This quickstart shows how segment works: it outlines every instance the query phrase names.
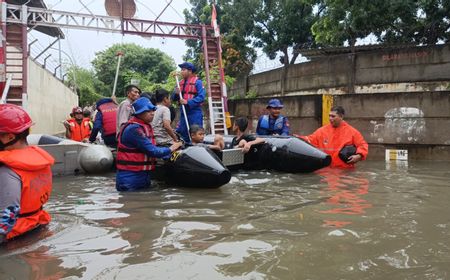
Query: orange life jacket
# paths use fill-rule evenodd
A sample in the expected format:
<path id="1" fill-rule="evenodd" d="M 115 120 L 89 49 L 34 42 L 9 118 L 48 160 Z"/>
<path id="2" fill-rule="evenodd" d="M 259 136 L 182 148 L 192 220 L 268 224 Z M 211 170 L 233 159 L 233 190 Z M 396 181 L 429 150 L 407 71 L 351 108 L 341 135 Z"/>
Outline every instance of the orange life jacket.
<path id="1" fill-rule="evenodd" d="M 195 97 L 197 94 L 198 93 L 195 85 L 198 79 L 198 77 L 196 76 L 191 76 L 191 77 L 187 79 L 188 83 L 186 86 L 187 87 L 184 87 L 186 80 L 186 79 L 181 80 L 179 85 L 182 92 L 183 99 L 188 100 L 189 100 Z"/>
<path id="2" fill-rule="evenodd" d="M 81 124 L 77 124 L 79 123 L 73 118 L 69 120 L 68 120 L 70 127 L 71 136 L 71 140 L 77 141 L 80 142 L 87 138 L 89 138 L 91 132 L 90 119 L 88 118 L 83 118 Z"/>
<path id="3" fill-rule="evenodd" d="M 135 117 L 133 117 L 124 125 L 122 127 L 119 133 L 118 140 L 118 149 L 116 161 L 116 165 L 117 169 L 121 170 L 134 171 L 138 171 L 155 170 L 155 158 L 151 158 L 141 151 L 136 148 L 132 148 L 124 145 L 121 139 L 124 131 L 128 125 L 133 124 L 137 124 L 143 128 L 145 136 L 150 139 L 153 145 L 157 145 L 156 144 L 153 133 L 153 129 L 150 125 Z"/>
<path id="4" fill-rule="evenodd" d="M 12 230 L 7 234 L 6 238 L 10 239 L 25 233 L 34 229 L 40 225 L 45 225 L 49 223 L 51 219 L 50 215 L 43 209 L 43 205 L 48 201 L 52 188 L 52 177 L 51 166 L 54 162 L 54 158 L 41 148 L 34 146 L 29 146 L 28 148 L 0 152 L 0 162 L 7 166 L 20 176 L 22 182 L 20 208 L 19 216 Z"/>
<path id="5" fill-rule="evenodd" d="M 361 155 L 363 160 L 368 156 L 368 145 L 361 134 L 361 133 L 344 121 L 342 121 L 340 126 L 336 128 L 329 124 L 317 129 L 312 135 L 301 137 L 317 148 L 328 154 L 332 157 L 331 167 L 339 167 L 344 168 L 353 167 L 355 164 L 348 164 L 342 161 L 339 157 L 339 152 L 344 146 L 351 145 L 355 145 L 357 149 L 356 153 Z"/>
<path id="6" fill-rule="evenodd" d="M 99 110 L 102 114 L 103 132 L 104 136 L 115 135 L 116 133 L 116 127 L 117 119 L 116 121 L 117 115 L 118 105 L 113 102 L 109 102 L 103 104 L 99 106 Z"/>

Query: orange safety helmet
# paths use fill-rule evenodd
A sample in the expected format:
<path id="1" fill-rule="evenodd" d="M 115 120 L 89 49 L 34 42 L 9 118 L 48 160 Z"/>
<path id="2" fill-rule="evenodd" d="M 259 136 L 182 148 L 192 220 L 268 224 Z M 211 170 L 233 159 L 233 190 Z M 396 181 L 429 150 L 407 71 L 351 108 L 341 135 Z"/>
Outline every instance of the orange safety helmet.
<path id="1" fill-rule="evenodd" d="M 18 134 L 22 132 L 31 127 L 33 123 L 28 113 L 24 109 L 19 106 L 12 104 L 0 104 L 0 133 L 9 133 Z"/>

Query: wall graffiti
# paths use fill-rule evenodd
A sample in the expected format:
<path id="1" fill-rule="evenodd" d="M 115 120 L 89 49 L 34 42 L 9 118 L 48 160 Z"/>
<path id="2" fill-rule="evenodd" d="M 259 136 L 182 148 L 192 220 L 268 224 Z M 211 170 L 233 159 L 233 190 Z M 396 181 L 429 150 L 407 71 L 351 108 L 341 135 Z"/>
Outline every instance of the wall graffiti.
<path id="1" fill-rule="evenodd" d="M 423 111 L 417 108 L 411 107 L 399 107 L 397 108 L 393 108 L 387 111 L 384 115 L 384 123 L 379 123 L 376 121 L 370 121 L 374 128 L 370 134 L 373 140 L 379 143 L 419 143 L 426 135 L 426 124 Z"/>

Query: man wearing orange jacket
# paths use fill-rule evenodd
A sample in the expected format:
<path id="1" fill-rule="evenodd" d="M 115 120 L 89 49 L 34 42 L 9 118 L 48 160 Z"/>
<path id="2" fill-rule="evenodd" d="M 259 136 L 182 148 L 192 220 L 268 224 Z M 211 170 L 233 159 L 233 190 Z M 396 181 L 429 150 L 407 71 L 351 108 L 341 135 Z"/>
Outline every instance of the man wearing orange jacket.
<path id="1" fill-rule="evenodd" d="M 0 180 L 1 184 L 0 191 L 0 243 L 21 235 L 38 227 L 49 223 L 51 219 L 50 215 L 43 209 L 44 204 L 48 201 L 52 188 L 52 173 L 50 168 L 54 161 L 53 157 L 41 148 L 34 146 L 28 146 L 26 138 L 33 123 L 30 117 L 21 107 L 10 104 L 0 104 Z"/>
<path id="2" fill-rule="evenodd" d="M 83 111 L 81 107 L 74 107 L 72 110 L 72 118 L 68 120 L 63 123 L 66 129 L 66 133 L 65 134 L 66 138 L 76 141 L 81 142 L 88 142 L 91 132 L 90 118 L 84 118 Z"/>
<path id="3" fill-rule="evenodd" d="M 364 139 L 360 132 L 343 120 L 346 111 L 340 106 L 336 106 L 331 109 L 329 116 L 330 120 L 330 124 L 324 126 L 318 129 L 312 134 L 308 136 L 304 136 L 300 137 L 319 149 L 328 154 L 332 157 L 331 167 L 353 167 L 355 163 L 366 159 L 368 152 L 368 144 Z"/>

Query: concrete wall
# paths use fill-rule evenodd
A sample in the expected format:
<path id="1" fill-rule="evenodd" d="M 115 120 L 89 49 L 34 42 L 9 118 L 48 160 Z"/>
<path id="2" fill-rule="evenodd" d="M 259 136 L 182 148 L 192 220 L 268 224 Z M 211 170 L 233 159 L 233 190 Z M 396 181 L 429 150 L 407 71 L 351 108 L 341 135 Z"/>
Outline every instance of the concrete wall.
<path id="1" fill-rule="evenodd" d="M 367 93 L 367 87 L 395 83 L 422 84 L 426 87 L 437 86 L 436 81 L 449 81 L 450 63 L 450 44 L 431 47 L 418 47 L 402 49 L 368 51 L 355 54 L 355 61 L 353 65 L 350 54 L 323 57 L 309 62 L 289 66 L 283 91 L 281 81 L 282 69 L 277 69 L 249 76 L 239 78 L 229 90 L 229 96 L 237 96 L 244 97 L 248 91 L 256 91 L 260 97 L 268 96 L 283 95 L 316 94 L 328 93 L 332 94 L 357 93 Z"/>
<path id="2" fill-rule="evenodd" d="M 280 70 L 274 70 L 240 79 L 229 91 L 230 96 L 243 96 L 248 90 L 256 90 L 260 99 L 235 99 L 229 101 L 229 111 L 236 116 L 247 116 L 253 120 L 252 125 L 256 125 L 257 117 L 265 113 L 266 104 L 271 97 L 276 96 L 283 101 L 285 106 L 282 113 L 290 118 L 291 132 L 303 135 L 309 134 L 322 125 L 322 95 L 331 95 L 335 105 L 342 105 L 346 111 L 345 119 L 361 132 L 370 145 L 370 159 L 384 159 L 384 149 L 389 148 L 409 149 L 410 159 L 435 159 L 450 160 L 450 46 L 440 46 L 360 53 L 356 55 L 354 69 L 347 55 L 332 56 L 302 64 L 295 65 L 289 68 L 284 86 L 284 95 L 281 94 Z"/>
<path id="3" fill-rule="evenodd" d="M 78 97 L 72 90 L 67 87 L 51 73 L 40 66 L 40 65 L 29 59 L 28 63 L 29 67 L 28 74 L 28 96 L 27 109 L 36 125 L 32 126 L 32 133 L 53 134 L 62 133 L 65 129 L 61 122 L 68 118 L 73 107 L 78 105 Z"/>

